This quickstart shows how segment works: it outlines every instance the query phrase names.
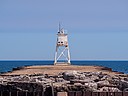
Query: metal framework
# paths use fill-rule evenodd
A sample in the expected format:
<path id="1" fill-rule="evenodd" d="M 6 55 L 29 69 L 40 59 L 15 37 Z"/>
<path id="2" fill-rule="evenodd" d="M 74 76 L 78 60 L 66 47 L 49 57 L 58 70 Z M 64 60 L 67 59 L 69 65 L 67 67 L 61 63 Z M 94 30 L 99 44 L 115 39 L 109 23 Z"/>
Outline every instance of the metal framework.
<path id="1" fill-rule="evenodd" d="M 69 35 L 64 33 L 64 29 L 62 28 L 61 30 L 60 25 L 59 23 L 59 31 L 57 35 L 57 39 L 56 46 L 55 58 L 54 65 L 61 64 L 66 64 L 70 65 L 70 55 L 68 43 L 68 39 L 67 35 Z"/>

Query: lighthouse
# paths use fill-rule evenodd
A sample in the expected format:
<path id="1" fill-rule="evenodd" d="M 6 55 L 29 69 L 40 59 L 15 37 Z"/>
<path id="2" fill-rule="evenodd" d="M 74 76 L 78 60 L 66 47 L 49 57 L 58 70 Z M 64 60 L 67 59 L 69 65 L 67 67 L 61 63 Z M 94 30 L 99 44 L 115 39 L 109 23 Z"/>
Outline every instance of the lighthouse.
<path id="1" fill-rule="evenodd" d="M 65 31 L 63 27 L 62 29 L 59 23 L 59 30 L 57 34 L 56 48 L 55 55 L 54 65 L 55 65 L 59 64 L 57 65 L 63 64 L 70 65 L 70 54 L 68 40 L 68 35 L 69 34 L 65 33 Z"/>

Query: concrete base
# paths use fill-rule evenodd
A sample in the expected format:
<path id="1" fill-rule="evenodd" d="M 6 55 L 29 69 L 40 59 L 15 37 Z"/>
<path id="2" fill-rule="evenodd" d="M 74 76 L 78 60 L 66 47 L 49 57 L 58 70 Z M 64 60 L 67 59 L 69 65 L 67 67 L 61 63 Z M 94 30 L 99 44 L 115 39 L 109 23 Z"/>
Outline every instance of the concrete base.
<path id="1" fill-rule="evenodd" d="M 65 62 L 56 62 L 58 63 L 54 63 L 54 65 L 58 65 L 60 66 L 63 65 L 61 66 L 67 65 L 71 65 L 71 63 Z"/>

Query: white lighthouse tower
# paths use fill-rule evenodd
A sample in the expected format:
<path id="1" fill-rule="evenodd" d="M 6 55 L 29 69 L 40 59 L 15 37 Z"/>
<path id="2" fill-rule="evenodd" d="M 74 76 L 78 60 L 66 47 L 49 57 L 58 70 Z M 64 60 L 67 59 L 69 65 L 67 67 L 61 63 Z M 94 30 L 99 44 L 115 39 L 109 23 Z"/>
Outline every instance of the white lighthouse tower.
<path id="1" fill-rule="evenodd" d="M 54 65 L 61 64 L 71 65 L 70 64 L 70 55 L 68 43 L 68 34 L 65 34 L 65 30 L 62 28 L 61 27 L 59 23 L 59 30 L 57 36 L 56 48 L 55 57 Z"/>

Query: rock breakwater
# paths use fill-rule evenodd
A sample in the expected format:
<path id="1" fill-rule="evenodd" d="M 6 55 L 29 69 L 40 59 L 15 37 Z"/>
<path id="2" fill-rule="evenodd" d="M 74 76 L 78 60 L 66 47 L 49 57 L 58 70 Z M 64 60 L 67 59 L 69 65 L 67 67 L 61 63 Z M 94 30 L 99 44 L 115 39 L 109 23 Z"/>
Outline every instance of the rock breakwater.
<path id="1" fill-rule="evenodd" d="M 0 91 L 19 91 L 34 92 L 39 91 L 48 92 L 48 90 L 54 90 L 54 92 L 77 91 L 81 91 L 98 92 L 115 92 L 128 91 L 128 75 L 126 74 L 120 74 L 110 75 L 100 72 L 89 72 L 71 71 L 67 70 L 69 71 L 60 72 L 60 73 L 56 75 L 44 74 L 23 75 L 9 75 L 11 76 L 5 75 L 1 75 L 0 78 Z"/>

